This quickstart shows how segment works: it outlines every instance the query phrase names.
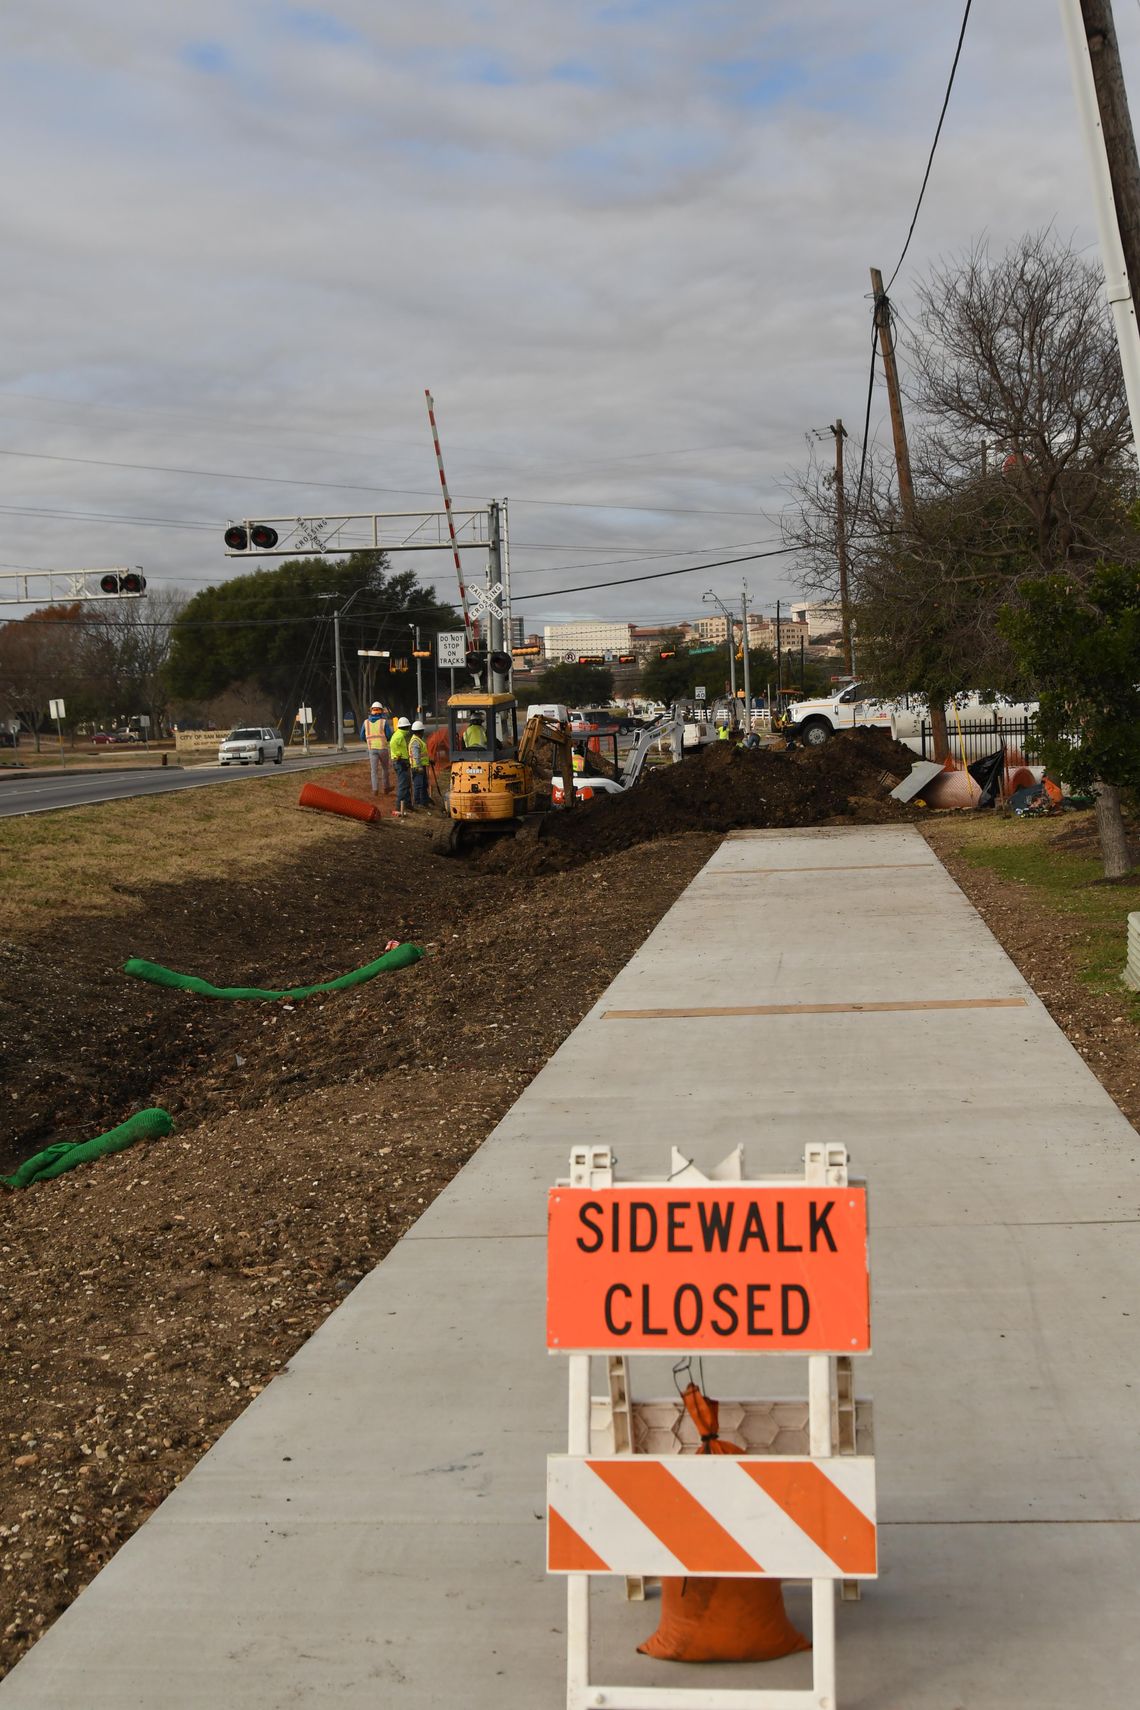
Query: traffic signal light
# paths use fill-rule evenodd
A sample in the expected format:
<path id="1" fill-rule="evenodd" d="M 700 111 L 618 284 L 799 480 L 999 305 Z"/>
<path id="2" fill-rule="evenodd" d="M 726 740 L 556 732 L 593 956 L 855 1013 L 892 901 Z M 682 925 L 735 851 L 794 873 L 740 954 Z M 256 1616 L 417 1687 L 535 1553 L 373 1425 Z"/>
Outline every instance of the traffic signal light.
<path id="1" fill-rule="evenodd" d="M 481 674 L 485 667 L 486 659 L 485 652 L 473 649 L 466 652 L 465 661 L 467 670 L 476 675 Z"/>
<path id="2" fill-rule="evenodd" d="M 270 550 L 278 544 L 278 532 L 267 524 L 255 523 L 250 529 L 250 541 L 254 547 L 263 550 Z"/>
<path id="3" fill-rule="evenodd" d="M 121 593 L 140 595 L 145 592 L 146 580 L 142 573 L 137 571 L 132 571 L 122 574 L 108 573 L 102 576 L 99 583 L 102 593 L 110 595 Z"/>
<path id="4" fill-rule="evenodd" d="M 491 652 L 490 660 L 493 671 L 500 674 L 507 674 L 512 669 L 512 661 L 509 654 L 499 651 Z"/>
<path id="5" fill-rule="evenodd" d="M 224 542 L 227 548 L 233 551 L 244 551 L 248 548 L 249 542 L 248 533 L 244 527 L 233 525 L 224 532 Z"/>

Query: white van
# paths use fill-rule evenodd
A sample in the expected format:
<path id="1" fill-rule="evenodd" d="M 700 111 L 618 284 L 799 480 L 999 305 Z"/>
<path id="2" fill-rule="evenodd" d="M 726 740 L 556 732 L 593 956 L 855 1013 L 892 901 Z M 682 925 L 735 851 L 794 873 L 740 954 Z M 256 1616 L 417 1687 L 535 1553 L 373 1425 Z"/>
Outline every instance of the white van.
<path id="1" fill-rule="evenodd" d="M 556 723 L 569 724 L 571 720 L 570 712 L 565 705 L 557 703 L 535 703 L 526 707 L 525 716 L 528 720 L 535 717 L 542 717 Z"/>

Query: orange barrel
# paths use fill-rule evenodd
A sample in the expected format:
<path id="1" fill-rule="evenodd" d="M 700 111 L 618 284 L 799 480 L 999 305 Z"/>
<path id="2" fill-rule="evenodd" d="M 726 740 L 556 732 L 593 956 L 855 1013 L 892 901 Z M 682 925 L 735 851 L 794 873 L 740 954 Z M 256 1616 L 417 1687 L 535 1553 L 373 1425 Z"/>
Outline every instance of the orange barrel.
<path id="1" fill-rule="evenodd" d="M 300 793 L 298 805 L 341 815 L 368 823 L 377 823 L 382 818 L 379 809 L 374 805 L 311 783 L 306 783 Z"/>

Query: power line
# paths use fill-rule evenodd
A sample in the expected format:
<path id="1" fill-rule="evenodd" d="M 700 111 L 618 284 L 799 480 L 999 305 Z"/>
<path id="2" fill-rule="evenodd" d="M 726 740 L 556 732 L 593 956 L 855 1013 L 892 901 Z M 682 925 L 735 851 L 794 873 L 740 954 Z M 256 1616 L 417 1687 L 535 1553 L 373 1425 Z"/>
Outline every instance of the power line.
<path id="1" fill-rule="evenodd" d="M 565 594 L 603 588 L 622 587 L 635 583 L 660 579 L 785 555 L 801 551 L 799 546 L 787 546 L 766 551 L 674 569 L 647 573 L 632 577 L 514 596 L 513 603 L 538 599 L 553 599 Z"/>
<path id="2" fill-rule="evenodd" d="M 947 86 L 914 212 L 902 251 L 885 289 L 889 292 L 906 256 L 919 216 L 946 114 L 958 66 L 973 0 L 966 0 L 966 4 Z"/>
<path id="3" fill-rule="evenodd" d="M 862 442 L 861 460 L 857 490 L 852 508 L 848 533 L 849 538 L 853 535 L 857 523 L 864 484 L 869 445 L 869 432 L 876 371 L 877 349 L 877 325 L 873 319 L 871 343 L 871 356 Z"/>
<path id="4" fill-rule="evenodd" d="M 42 453 L 15 448 L 0 448 L 0 457 L 56 462 L 83 466 L 188 476 L 196 478 L 238 481 L 249 484 L 271 484 L 303 489 L 320 489 L 414 497 L 437 496 L 430 490 L 385 486 L 259 475 L 176 466 L 166 466 L 121 460 L 99 459 Z M 564 501 L 542 498 L 514 497 L 511 503 L 549 508 L 566 508 L 675 515 L 702 515 L 764 517 L 764 512 L 727 510 L 705 507 L 670 507 L 646 503 L 621 504 L 587 501 Z M 471 501 L 471 493 L 460 492 L 455 497 Z"/>

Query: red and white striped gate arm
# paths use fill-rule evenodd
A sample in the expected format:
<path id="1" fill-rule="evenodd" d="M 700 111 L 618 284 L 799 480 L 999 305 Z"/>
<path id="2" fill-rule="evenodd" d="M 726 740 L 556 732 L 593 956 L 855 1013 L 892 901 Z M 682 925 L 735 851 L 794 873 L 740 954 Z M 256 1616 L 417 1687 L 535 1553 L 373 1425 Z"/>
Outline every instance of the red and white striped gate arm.
<path id="1" fill-rule="evenodd" d="M 548 1567 L 550 1572 L 654 1576 L 772 1577 L 823 1580 L 873 1578 L 878 1574 L 874 1459 L 844 1455 L 812 1460 L 780 1456 L 563 1457 L 548 1458 Z"/>
<path id="2" fill-rule="evenodd" d="M 461 563 L 459 547 L 453 520 L 452 507 L 443 461 L 438 431 L 434 411 L 434 403 L 430 390 L 425 389 L 425 396 L 440 480 L 458 582 L 463 620 L 468 647 L 477 639 L 477 630 L 470 615 L 466 588 Z"/>

